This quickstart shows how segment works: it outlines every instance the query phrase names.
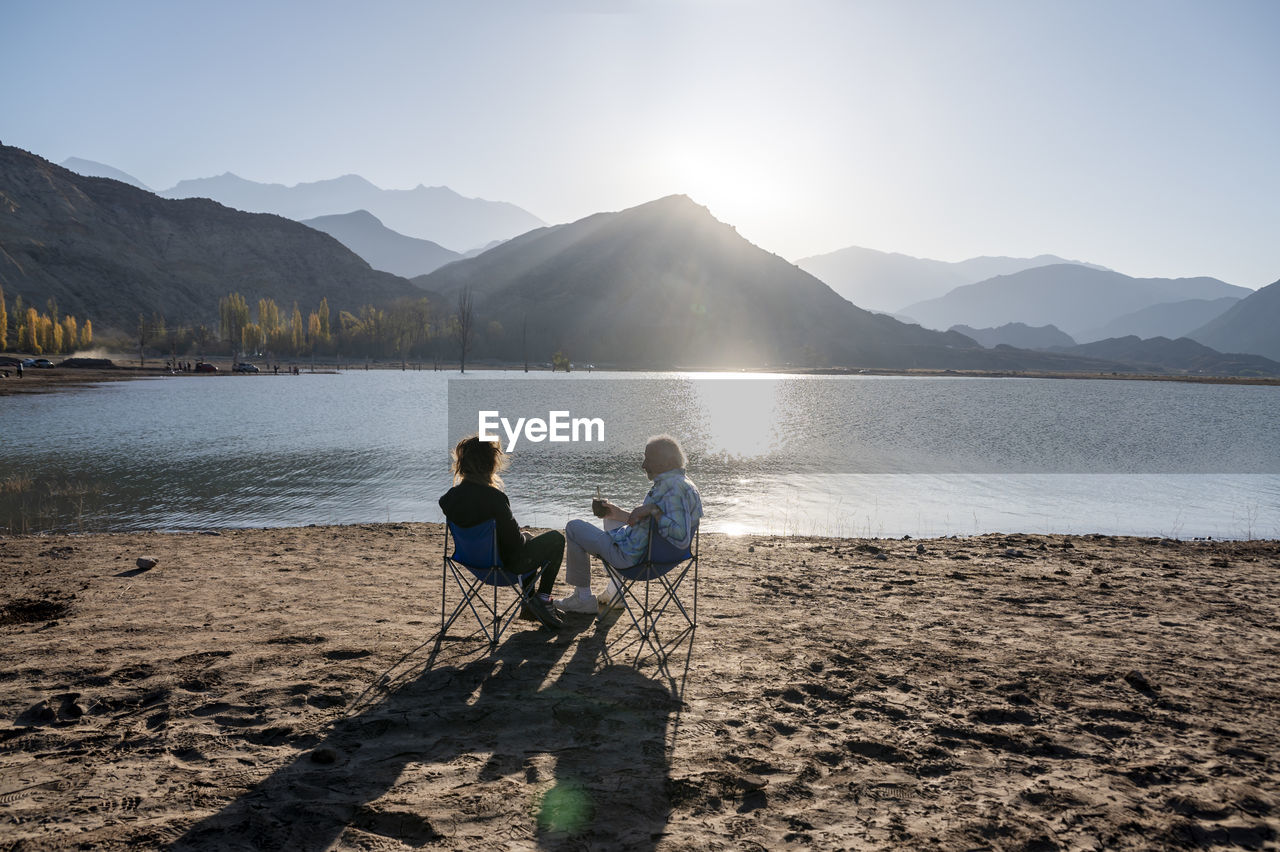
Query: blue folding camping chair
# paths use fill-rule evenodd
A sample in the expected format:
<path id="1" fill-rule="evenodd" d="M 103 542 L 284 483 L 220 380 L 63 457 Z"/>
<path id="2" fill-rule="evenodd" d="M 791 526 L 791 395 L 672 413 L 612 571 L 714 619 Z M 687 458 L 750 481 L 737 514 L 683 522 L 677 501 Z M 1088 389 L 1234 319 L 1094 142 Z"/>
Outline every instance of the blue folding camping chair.
<path id="1" fill-rule="evenodd" d="M 612 601 L 601 607 L 599 619 L 602 623 L 611 614 L 610 610 L 622 609 L 627 619 L 617 619 L 625 625 L 620 639 L 635 630 L 639 636 L 622 645 L 623 650 L 637 644 L 636 663 L 643 657 L 646 647 L 662 664 L 670 652 L 695 630 L 697 621 L 698 565 L 698 528 L 695 524 L 689 547 L 680 549 L 658 533 L 655 520 L 650 516 L 647 551 L 642 560 L 629 567 L 618 567 L 601 560 L 615 592 Z M 688 607 L 679 597 L 682 585 L 691 575 L 692 593 Z"/>
<path id="2" fill-rule="evenodd" d="M 523 574 L 512 573 L 504 568 L 497 545 L 496 522 L 491 519 L 479 525 L 463 529 L 448 521 L 444 550 L 441 607 L 441 629 L 437 641 L 443 641 L 447 631 L 467 609 L 474 615 L 491 648 L 496 647 L 502 635 L 526 603 L 525 588 L 535 589 L 544 565 Z M 462 594 L 462 599 L 446 618 L 447 595 L 451 578 Z M 507 586 L 516 592 L 515 598 L 504 607 L 499 607 L 499 590 Z M 451 541 L 454 552 L 449 551 Z"/>

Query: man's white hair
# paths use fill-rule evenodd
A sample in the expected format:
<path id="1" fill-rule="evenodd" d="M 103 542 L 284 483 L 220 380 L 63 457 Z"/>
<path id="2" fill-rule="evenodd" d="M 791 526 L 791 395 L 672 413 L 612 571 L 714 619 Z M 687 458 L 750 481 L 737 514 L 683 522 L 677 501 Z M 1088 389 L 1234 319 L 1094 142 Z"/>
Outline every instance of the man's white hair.
<path id="1" fill-rule="evenodd" d="M 646 444 L 646 450 L 652 451 L 655 461 L 663 466 L 672 469 L 686 467 L 686 458 L 678 441 L 672 436 L 663 434 L 655 436 L 649 438 Z"/>

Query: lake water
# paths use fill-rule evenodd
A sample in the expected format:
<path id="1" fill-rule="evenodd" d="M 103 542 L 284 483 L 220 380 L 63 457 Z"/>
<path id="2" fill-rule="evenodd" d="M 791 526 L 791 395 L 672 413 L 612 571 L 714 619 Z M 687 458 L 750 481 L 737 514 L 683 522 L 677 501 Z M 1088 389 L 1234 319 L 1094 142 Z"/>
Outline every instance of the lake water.
<path id="1" fill-rule="evenodd" d="M 596 487 L 621 504 L 638 504 L 648 485 L 638 467 L 645 437 L 663 431 L 680 437 L 690 456 L 689 472 L 704 495 L 707 532 L 931 537 L 992 532 L 1096 533 L 1218 538 L 1280 537 L 1280 388 L 1132 381 L 693 374 L 544 373 L 352 371 L 302 376 L 186 376 L 112 383 L 62 393 L 0 397 L 0 530 L 171 530 L 442 519 L 435 499 L 449 486 L 448 448 L 454 438 L 477 429 L 479 410 L 491 410 L 506 418 L 599 418 L 604 440 L 516 442 L 504 481 L 521 523 L 552 528 L 588 514 Z"/>

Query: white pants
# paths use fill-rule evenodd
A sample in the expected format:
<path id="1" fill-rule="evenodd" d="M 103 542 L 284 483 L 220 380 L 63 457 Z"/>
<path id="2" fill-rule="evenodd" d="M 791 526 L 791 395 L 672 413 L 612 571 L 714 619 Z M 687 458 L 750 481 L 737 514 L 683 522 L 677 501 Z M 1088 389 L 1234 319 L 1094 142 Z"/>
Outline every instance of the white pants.
<path id="1" fill-rule="evenodd" d="M 624 525 L 612 519 L 603 519 L 604 530 L 585 520 L 571 520 L 565 528 L 565 582 L 580 588 L 590 585 L 590 555 L 596 555 L 618 568 L 629 567 L 630 561 L 607 532 Z"/>

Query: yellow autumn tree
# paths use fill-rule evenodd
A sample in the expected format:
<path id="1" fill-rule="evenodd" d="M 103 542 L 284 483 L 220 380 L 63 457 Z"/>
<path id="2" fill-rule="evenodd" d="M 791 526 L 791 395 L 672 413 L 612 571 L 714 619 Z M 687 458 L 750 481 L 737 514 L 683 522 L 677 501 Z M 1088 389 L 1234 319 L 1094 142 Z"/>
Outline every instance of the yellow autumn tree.
<path id="1" fill-rule="evenodd" d="M 320 334 L 321 342 L 325 344 L 329 344 L 331 337 L 330 312 L 326 297 L 322 299 L 318 311 L 320 326 Z"/>
<path id="2" fill-rule="evenodd" d="M 246 356 L 250 356 L 257 352 L 261 347 L 264 341 L 264 335 L 261 326 L 255 323 L 249 323 L 243 327 L 242 332 L 241 346 Z"/>
<path id="3" fill-rule="evenodd" d="M 64 347 L 63 351 L 70 352 L 76 348 L 79 338 L 78 336 L 77 321 L 74 316 L 68 314 L 62 319 L 63 343 Z"/>
<path id="4" fill-rule="evenodd" d="M 304 346 L 305 330 L 301 313 L 297 303 L 298 302 L 294 302 L 290 325 L 290 341 L 293 354 L 301 354 L 304 350 Z"/>
<path id="5" fill-rule="evenodd" d="M 39 343 L 45 353 L 53 353 L 53 340 L 52 329 L 53 323 L 47 315 L 43 314 L 38 314 L 37 320 L 38 338 Z"/>
<path id="6" fill-rule="evenodd" d="M 241 344 L 243 330 L 249 321 L 249 307 L 243 296 L 233 292 L 219 301 L 220 324 L 219 330 L 223 340 L 233 349 Z"/>
<path id="7" fill-rule="evenodd" d="M 80 333 L 80 348 L 87 348 L 91 346 L 93 338 L 92 324 L 90 320 L 86 319 Z"/>
<path id="8" fill-rule="evenodd" d="M 20 340 L 20 347 L 25 349 L 35 354 L 41 354 L 43 350 L 40 341 L 40 317 L 35 307 L 29 307 L 26 312 L 25 333 L 25 340 Z"/>
<path id="9" fill-rule="evenodd" d="M 271 298 L 264 298 L 258 300 L 258 325 L 260 326 L 265 339 L 271 339 L 279 333 L 280 327 L 280 313 L 278 305 Z"/>

